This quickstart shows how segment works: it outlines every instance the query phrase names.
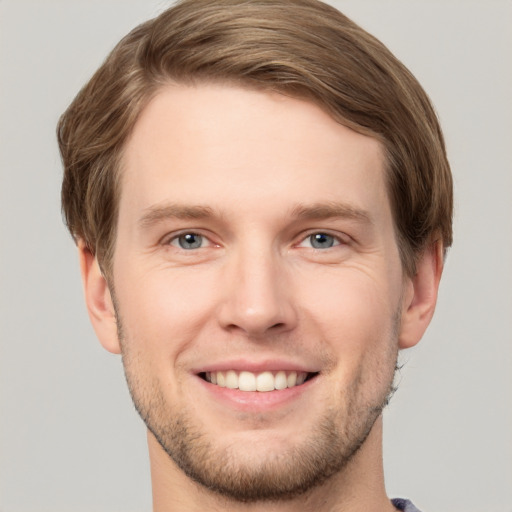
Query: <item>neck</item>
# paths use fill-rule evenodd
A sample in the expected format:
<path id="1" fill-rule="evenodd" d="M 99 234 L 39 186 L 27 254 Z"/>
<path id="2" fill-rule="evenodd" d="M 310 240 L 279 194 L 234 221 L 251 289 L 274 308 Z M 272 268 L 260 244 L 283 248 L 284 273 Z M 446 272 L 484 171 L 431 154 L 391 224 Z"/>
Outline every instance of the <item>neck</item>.
<path id="1" fill-rule="evenodd" d="M 343 470 L 318 487 L 306 494 L 290 500 L 277 502 L 240 503 L 227 499 L 209 491 L 186 476 L 174 463 L 163 450 L 152 434 L 148 432 L 148 442 L 150 458 L 153 493 L 153 512 L 201 512 L 205 510 L 229 512 L 294 512 L 298 510 L 305 512 L 360 512 L 370 510 L 395 511 L 385 493 L 382 457 L 382 417 L 379 417 L 363 445 Z"/>

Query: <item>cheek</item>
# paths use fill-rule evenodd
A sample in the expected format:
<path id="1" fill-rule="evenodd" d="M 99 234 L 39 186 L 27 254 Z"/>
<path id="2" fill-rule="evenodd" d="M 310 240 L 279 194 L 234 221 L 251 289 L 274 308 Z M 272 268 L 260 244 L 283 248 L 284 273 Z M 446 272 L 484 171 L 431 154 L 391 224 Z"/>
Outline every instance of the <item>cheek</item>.
<path id="1" fill-rule="evenodd" d="M 389 351 L 389 346 L 396 341 L 396 324 L 401 294 L 396 290 L 392 290 L 388 281 L 363 272 L 346 269 L 347 270 L 333 272 L 322 281 L 316 280 L 314 286 L 310 285 L 304 288 L 302 293 L 304 298 L 301 302 L 305 317 L 309 319 L 309 323 L 316 337 L 320 336 L 333 352 L 336 359 L 345 361 L 347 368 L 354 368 L 360 365 L 365 358 L 372 358 L 374 354 L 381 354 L 385 351 Z"/>
<path id="2" fill-rule="evenodd" d="M 366 276 L 359 275 L 350 277 L 346 276 L 338 282 L 334 281 L 323 293 L 315 295 L 314 308 L 309 310 L 309 318 L 314 319 L 311 323 L 311 332 L 321 339 L 332 356 L 332 367 L 329 373 L 330 393 L 326 400 L 332 404 L 339 400 L 345 400 L 347 410 L 355 404 L 380 407 L 391 389 L 398 350 L 397 326 L 400 297 L 395 293 L 390 293 L 389 287 Z"/>
<path id="3" fill-rule="evenodd" d="M 338 324 L 342 324 L 347 328 L 352 325 L 357 326 L 359 331 L 379 327 L 392 317 L 400 300 L 400 293 L 396 290 L 392 290 L 390 284 L 387 279 L 379 279 L 375 276 L 359 271 L 346 269 L 334 271 L 322 278 L 306 279 L 301 280 L 307 285 L 302 287 L 302 305 L 317 316 L 323 316 L 326 327 L 332 324 L 333 328 Z"/>
<path id="4" fill-rule="evenodd" d="M 212 317 L 212 309 L 215 302 L 215 292 L 218 288 L 206 272 L 179 272 L 169 269 L 156 272 L 141 267 L 132 275 L 124 274 L 122 281 L 120 272 L 116 287 L 116 295 L 126 337 L 142 346 L 149 352 L 171 355 L 180 351 L 196 336 L 198 332 Z"/>

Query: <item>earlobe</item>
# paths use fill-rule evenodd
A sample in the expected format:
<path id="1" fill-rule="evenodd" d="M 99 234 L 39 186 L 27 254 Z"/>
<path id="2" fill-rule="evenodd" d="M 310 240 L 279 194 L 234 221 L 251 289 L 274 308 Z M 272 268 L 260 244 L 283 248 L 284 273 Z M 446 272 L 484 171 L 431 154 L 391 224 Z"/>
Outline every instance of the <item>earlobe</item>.
<path id="1" fill-rule="evenodd" d="M 402 309 L 402 319 L 398 346 L 402 349 L 412 347 L 419 342 L 427 328 L 433 316 L 437 300 L 438 289 L 443 267 L 443 250 L 442 243 L 438 241 L 427 247 L 417 262 L 416 273 L 413 277 L 407 279 L 404 289 Z"/>
<path id="2" fill-rule="evenodd" d="M 79 240 L 78 246 L 82 279 L 86 304 L 91 322 L 98 338 L 105 349 L 112 353 L 119 354 L 121 351 L 118 337 L 117 326 L 115 311 L 110 291 L 106 280 L 101 270 L 96 257 L 90 251 L 82 240 Z"/>

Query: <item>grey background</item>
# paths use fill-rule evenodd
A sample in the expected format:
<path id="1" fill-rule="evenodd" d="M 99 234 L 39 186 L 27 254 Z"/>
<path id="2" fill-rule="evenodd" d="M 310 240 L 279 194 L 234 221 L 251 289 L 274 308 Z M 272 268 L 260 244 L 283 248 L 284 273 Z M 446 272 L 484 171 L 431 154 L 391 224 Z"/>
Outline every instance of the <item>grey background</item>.
<path id="1" fill-rule="evenodd" d="M 151 507 L 149 469 L 143 424 L 135 414 L 126 390 L 119 358 L 102 351 L 90 327 L 83 303 L 76 251 L 61 222 L 59 207 L 60 165 L 54 133 L 58 116 L 119 38 L 138 23 L 160 12 L 168 2 L 141 0 L 91 0 L 55 1 L 0 0 L 0 432 L 0 508 L 1 512 L 149 511 Z M 401 356 L 406 363 L 399 390 L 385 416 L 385 468 L 389 495 L 411 497 L 424 512 L 475 512 L 512 511 L 512 157 L 511 1 L 479 1 L 343 0 L 331 2 L 382 40 L 409 66 L 432 97 L 444 127 L 456 188 L 455 246 L 449 254 L 435 319 L 421 345 Z"/>

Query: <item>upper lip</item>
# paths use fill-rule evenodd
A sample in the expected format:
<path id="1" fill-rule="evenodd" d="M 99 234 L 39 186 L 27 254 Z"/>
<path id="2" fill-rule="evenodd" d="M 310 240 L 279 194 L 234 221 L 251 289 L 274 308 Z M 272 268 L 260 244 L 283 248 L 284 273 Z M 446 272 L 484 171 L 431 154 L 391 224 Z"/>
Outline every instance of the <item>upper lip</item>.
<path id="1" fill-rule="evenodd" d="M 317 373 L 319 369 L 310 365 L 303 364 L 284 359 L 272 359 L 257 361 L 246 358 L 238 358 L 210 363 L 195 368 L 191 371 L 197 374 L 205 372 L 228 371 L 228 370 L 243 371 L 247 371 L 253 373 L 260 373 L 266 371 L 274 372 L 281 371 L 291 371 L 311 373 Z"/>

